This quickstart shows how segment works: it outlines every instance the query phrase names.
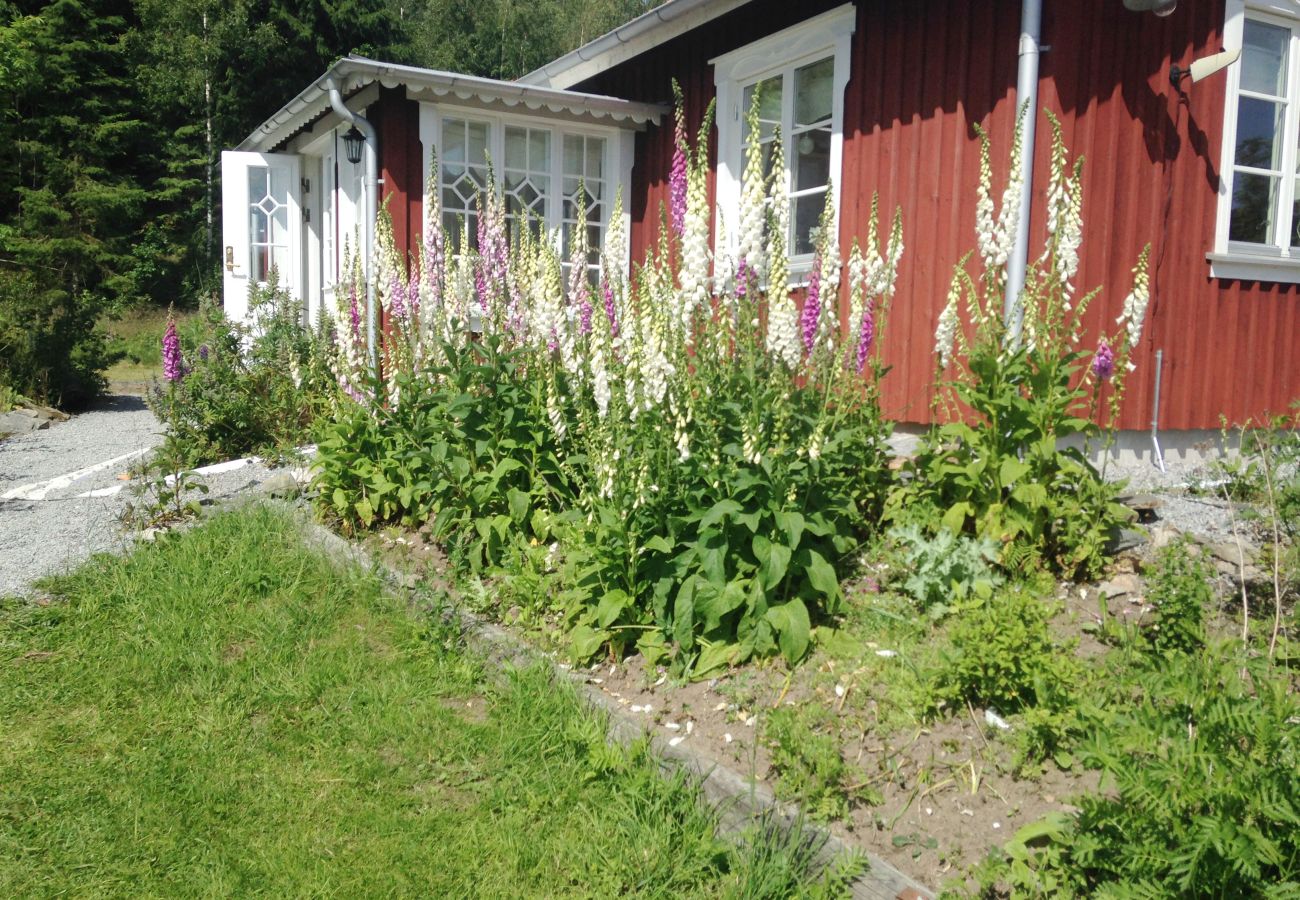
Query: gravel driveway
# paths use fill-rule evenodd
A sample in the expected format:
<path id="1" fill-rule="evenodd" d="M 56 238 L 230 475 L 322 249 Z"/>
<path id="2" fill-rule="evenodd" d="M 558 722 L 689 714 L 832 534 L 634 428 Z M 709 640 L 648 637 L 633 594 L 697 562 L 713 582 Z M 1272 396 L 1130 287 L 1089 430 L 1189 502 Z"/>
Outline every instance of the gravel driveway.
<path id="1" fill-rule="evenodd" d="M 143 453 L 161 441 L 161 426 L 140 397 L 118 395 L 105 398 L 96 408 L 45 430 L 0 441 L 0 596 L 24 591 L 32 579 L 73 566 L 95 552 L 119 549 L 128 541 L 116 520 L 126 496 L 121 492 L 109 497 L 78 497 L 93 490 L 122 485 L 117 476 L 127 470 Z"/>

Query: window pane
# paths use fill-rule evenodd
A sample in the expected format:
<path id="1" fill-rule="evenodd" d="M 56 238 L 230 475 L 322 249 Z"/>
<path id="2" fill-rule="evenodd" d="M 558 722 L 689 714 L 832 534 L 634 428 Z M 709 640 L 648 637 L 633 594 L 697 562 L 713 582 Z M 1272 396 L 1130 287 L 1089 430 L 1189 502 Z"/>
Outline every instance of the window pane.
<path id="1" fill-rule="evenodd" d="M 782 77 L 778 76 L 746 87 L 744 93 L 744 104 L 743 111 L 746 115 L 752 104 L 753 93 L 757 89 L 761 91 L 759 115 L 760 129 L 760 141 L 770 141 L 781 120 L 781 108 L 783 84 Z M 747 145 L 749 139 L 748 120 L 742 116 L 742 146 Z"/>
<path id="2" fill-rule="evenodd" d="M 284 168 L 278 166 L 270 169 L 270 196 L 277 204 L 287 204 L 288 184 L 288 171 Z"/>
<path id="3" fill-rule="evenodd" d="M 1234 181 L 1229 236 L 1231 240 L 1251 243 L 1266 244 L 1270 242 L 1269 231 L 1276 212 L 1279 178 L 1238 172 L 1234 175 Z"/>
<path id="4" fill-rule="evenodd" d="M 535 170 L 550 171 L 550 132 L 542 130 L 532 130 L 530 134 L 529 164 Z"/>
<path id="5" fill-rule="evenodd" d="M 249 187 L 249 205 L 257 205 L 267 194 L 268 175 L 266 167 L 250 167 L 248 171 Z"/>
<path id="6" fill-rule="evenodd" d="M 250 238 L 251 243 L 267 243 L 270 238 L 270 232 L 267 215 L 259 208 L 255 207 L 251 209 Z"/>
<path id="7" fill-rule="evenodd" d="M 473 164 L 486 165 L 487 161 L 488 129 L 486 123 L 469 122 L 468 127 L 468 137 L 469 161 Z"/>
<path id="8" fill-rule="evenodd" d="M 253 279 L 257 282 L 266 282 L 268 278 L 270 263 L 269 249 L 265 246 L 252 246 L 251 251 L 252 262 L 251 266 Z"/>
<path id="9" fill-rule="evenodd" d="M 1245 90 L 1285 97 L 1288 47 L 1290 39 L 1290 29 L 1248 19 L 1244 27 L 1241 87 Z"/>
<path id="10" fill-rule="evenodd" d="M 465 124 L 463 120 L 453 119 L 444 119 L 442 130 L 443 146 L 441 150 L 441 161 L 444 165 L 455 164 L 463 164 L 466 160 L 465 131 Z"/>
<path id="11" fill-rule="evenodd" d="M 271 217 L 271 243 L 286 246 L 288 242 L 288 206 L 280 206 Z"/>
<path id="12" fill-rule="evenodd" d="M 1285 104 L 1245 97 L 1240 97 L 1238 107 L 1237 139 L 1235 165 L 1277 170 L 1281 165 L 1281 134 L 1284 126 Z"/>
<path id="13" fill-rule="evenodd" d="M 827 185 L 829 181 L 830 163 L 831 131 L 827 128 L 804 132 L 796 136 L 794 140 L 795 159 L 794 172 L 794 190 L 799 191 Z"/>
<path id="14" fill-rule="evenodd" d="M 795 198 L 793 205 L 793 255 L 809 254 L 814 252 L 815 231 L 825 206 L 825 192 Z"/>
<path id="15" fill-rule="evenodd" d="M 586 162 L 585 175 L 588 180 L 603 179 L 603 159 L 605 142 L 603 138 L 586 137 Z"/>
<path id="16" fill-rule="evenodd" d="M 830 57 L 795 71 L 795 101 L 794 126 L 811 124 L 830 119 L 832 114 L 834 59 Z"/>
<path id="17" fill-rule="evenodd" d="M 565 135 L 563 145 L 563 171 L 565 175 L 582 175 L 583 148 L 582 136 Z M 565 193 L 570 193 L 566 181 Z"/>
<path id="18" fill-rule="evenodd" d="M 524 169 L 528 167 L 527 146 L 528 134 L 527 129 L 508 126 L 505 130 L 505 159 L 504 163 L 507 169 Z"/>

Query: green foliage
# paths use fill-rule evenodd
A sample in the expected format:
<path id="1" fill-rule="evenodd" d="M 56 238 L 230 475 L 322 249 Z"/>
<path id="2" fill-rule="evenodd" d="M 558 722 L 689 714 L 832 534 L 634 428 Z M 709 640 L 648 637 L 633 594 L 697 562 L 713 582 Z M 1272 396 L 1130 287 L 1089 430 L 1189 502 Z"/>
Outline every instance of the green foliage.
<path id="1" fill-rule="evenodd" d="M 1300 748 L 1295 736 L 1300 703 L 1288 684 L 1288 673 L 1230 647 L 1217 646 L 1204 653 L 1169 656 L 1139 675 L 1135 696 L 1107 718 L 1080 750 L 1084 762 L 1103 771 L 1109 790 L 1077 800 L 1081 811 L 1072 819 L 1058 815 L 1020 835 L 1007 848 L 1007 859 L 986 869 L 986 879 L 1010 882 L 1021 896 L 1138 897 L 1295 897 L 1300 891 Z"/>
<path id="2" fill-rule="evenodd" d="M 1044 253 L 1031 267 L 1011 318 L 1023 320 L 1017 329 L 1004 317 L 1005 273 L 996 250 L 1000 225 L 991 218 L 989 143 L 982 131 L 981 192 L 980 251 L 978 273 L 968 273 L 969 254 L 957 267 L 936 335 L 939 375 L 956 362 L 956 376 L 946 383 L 948 422 L 933 427 L 904 471 L 909 478 L 892 493 L 887 516 L 894 521 L 973 535 L 1005 544 L 1003 562 L 1021 569 L 1035 564 L 1070 578 L 1093 576 L 1103 565 L 1105 544 L 1128 514 L 1116 500 L 1124 485 L 1104 480 L 1079 446 L 1100 433 L 1090 416 L 1100 415 L 1104 384 L 1112 375 L 1092 372 L 1087 363 L 1093 352 L 1079 345 L 1084 313 L 1094 293 L 1077 298 L 1072 280 L 1077 271 L 1081 164 L 1069 168 L 1058 122 L 1049 116 L 1053 129 L 1053 222 Z M 1126 307 L 1128 331 L 1101 343 L 1114 348 L 1110 414 L 1114 422 L 1135 328 L 1140 329 L 1147 300 L 1146 251 L 1135 270 L 1134 296 Z M 1011 171 L 1021 152 L 1018 128 Z"/>
<path id="3" fill-rule="evenodd" d="M 359 405 L 345 405 L 332 422 L 322 425 L 316 482 L 323 502 L 350 530 L 391 523 L 413 528 L 430 522 L 433 538 L 449 542 L 457 560 L 475 569 L 500 563 L 517 542 L 533 535 L 545 514 L 568 489 L 546 421 L 541 385 L 528 378 L 521 351 L 505 349 L 500 335 L 489 335 L 481 342 L 445 343 L 443 364 L 416 377 L 397 375 L 401 403 L 375 411 Z"/>
<path id="4" fill-rule="evenodd" d="M 1016 722 L 1017 764 L 1033 764 L 1050 757 L 1067 769 L 1073 762 L 1068 747 L 1083 725 L 1078 706 L 1078 692 L 1084 671 L 1074 655 L 1074 644 L 1061 644 L 1052 637 L 1049 625 L 1055 610 L 1053 604 L 1020 587 L 999 591 L 978 607 L 964 611 L 953 621 L 926 690 L 927 704 L 933 713 L 945 708 L 958 710 L 968 704 L 992 708 L 1003 714 L 1021 714 Z"/>
<path id="5" fill-rule="evenodd" d="M 1180 652 L 1194 652 L 1204 646 L 1206 611 L 1213 599 L 1213 570 L 1203 556 L 1192 556 L 1190 540 L 1184 538 L 1161 549 L 1157 557 L 1154 570 L 1149 576 L 1147 598 L 1154 607 L 1154 616 L 1145 634 L 1151 648 L 1157 653 Z"/>
<path id="6" fill-rule="evenodd" d="M 130 486 L 130 497 L 119 513 L 119 521 L 124 528 L 137 531 L 172 525 L 198 516 L 202 509 L 200 495 L 206 495 L 209 489 L 203 478 L 195 473 L 177 469 L 167 472 L 158 462 L 153 462 L 146 471 L 133 480 Z"/>
<path id="7" fill-rule="evenodd" d="M 328 333 L 310 331 L 302 325 L 299 305 L 273 281 L 250 292 L 250 303 L 256 321 L 252 329 L 228 321 L 216 304 L 205 304 L 200 313 L 201 327 L 183 337 L 184 378 L 154 384 L 146 400 L 167 430 L 161 456 L 170 467 L 187 468 L 255 453 L 276 458 L 310 438 L 314 423 L 329 410 L 336 388 L 325 359 L 330 346 Z"/>
<path id="8" fill-rule="evenodd" d="M 108 350 L 104 333 L 95 325 L 104 309 L 102 298 L 88 292 L 70 293 L 49 279 L 0 266 L 0 388 L 52 405 L 77 407 L 95 398 L 106 386 L 102 372 L 120 356 Z"/>
<path id="9" fill-rule="evenodd" d="M 771 764 L 778 777 L 776 790 L 785 799 L 796 801 L 813 820 L 832 821 L 845 817 L 849 811 L 849 801 L 857 792 L 849 782 L 851 771 L 841 755 L 841 742 L 834 714 L 822 707 L 814 705 L 781 706 L 768 714 L 764 720 L 763 737 L 771 752 Z"/>
<path id="10" fill-rule="evenodd" d="M 904 573 L 903 590 L 923 609 L 936 619 L 974 598 L 987 600 L 1004 579 L 992 566 L 998 561 L 999 547 L 988 539 L 976 539 L 942 530 L 929 537 L 918 525 L 892 528 L 888 537 L 899 546 Z"/>

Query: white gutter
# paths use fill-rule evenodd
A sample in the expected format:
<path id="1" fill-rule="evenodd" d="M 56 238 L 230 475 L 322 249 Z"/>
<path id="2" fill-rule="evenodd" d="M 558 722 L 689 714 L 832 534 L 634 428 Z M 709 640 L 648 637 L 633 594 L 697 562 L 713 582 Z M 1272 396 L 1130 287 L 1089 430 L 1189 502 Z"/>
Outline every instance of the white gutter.
<path id="1" fill-rule="evenodd" d="M 378 376 L 379 370 L 378 343 L 377 339 L 379 311 L 375 296 L 376 290 L 372 273 L 378 202 L 378 138 L 376 130 L 367 119 L 347 108 L 336 80 L 331 77 L 324 82 L 333 111 L 360 131 L 365 138 L 363 191 L 362 206 L 364 210 L 362 243 L 364 247 L 363 270 L 366 286 L 366 328 L 367 350 L 372 375 Z"/>
<path id="2" fill-rule="evenodd" d="M 623 25 L 518 79 L 519 83 L 556 88 L 567 88 L 746 4 L 750 0 L 670 0 Z"/>
<path id="3" fill-rule="evenodd" d="M 1016 111 L 1024 110 L 1020 180 L 1022 187 L 1015 239 L 1007 265 L 1007 283 L 1004 304 L 1004 319 L 1009 331 L 1008 337 L 1013 346 L 1018 345 L 1023 323 L 1023 307 L 1018 301 L 1025 284 L 1029 252 L 1029 236 L 1035 151 L 1042 10 L 1042 0 L 1022 0 L 1022 18 L 1016 91 Z"/>

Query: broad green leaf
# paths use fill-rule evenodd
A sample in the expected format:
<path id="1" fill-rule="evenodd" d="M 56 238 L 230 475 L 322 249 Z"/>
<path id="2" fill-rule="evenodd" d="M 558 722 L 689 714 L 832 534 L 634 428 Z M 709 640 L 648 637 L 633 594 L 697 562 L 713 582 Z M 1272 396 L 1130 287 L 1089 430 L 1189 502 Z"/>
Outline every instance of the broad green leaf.
<path id="1" fill-rule="evenodd" d="M 810 640 L 811 630 L 808 612 L 802 601 L 796 598 L 784 604 L 769 609 L 766 614 L 766 619 L 777 633 L 778 644 L 783 655 L 792 665 L 801 659 L 806 651 Z"/>
<path id="2" fill-rule="evenodd" d="M 715 641 L 703 647 L 696 661 L 691 673 L 693 678 L 700 679 L 732 663 L 738 649 L 735 643 L 723 641 Z"/>
<path id="3" fill-rule="evenodd" d="M 612 590 L 603 595 L 597 607 L 596 619 L 601 628 L 608 628 L 615 623 L 629 603 L 628 595 L 623 590 Z"/>
<path id="4" fill-rule="evenodd" d="M 776 525 L 786 533 L 789 548 L 793 550 L 798 549 L 805 527 L 805 520 L 801 513 L 793 511 L 776 511 L 775 516 Z"/>
<path id="5" fill-rule="evenodd" d="M 724 517 L 733 516 L 742 511 L 741 505 L 734 500 L 725 499 L 717 502 L 708 510 L 700 520 L 699 526 L 702 531 L 721 522 Z"/>
<path id="6" fill-rule="evenodd" d="M 966 519 L 972 514 L 972 506 L 966 502 L 960 502 L 952 505 L 942 518 L 942 526 L 954 534 L 960 534 L 964 527 Z"/>
<path id="7" fill-rule="evenodd" d="M 1000 466 L 999 475 L 1000 482 L 1004 487 L 1012 485 L 1025 474 L 1030 471 L 1031 466 L 1013 457 L 1006 457 Z"/>
<path id="8" fill-rule="evenodd" d="M 694 599 L 697 579 L 692 576 L 687 579 L 681 584 L 674 603 L 673 616 L 673 636 L 678 645 L 685 649 L 689 649 L 694 646 L 694 624 L 695 620 Z"/>
<path id="9" fill-rule="evenodd" d="M 840 590 L 838 578 L 832 566 L 818 552 L 809 550 L 808 555 L 808 561 L 806 565 L 806 571 L 810 582 L 814 589 L 829 598 L 837 598 Z"/>
<path id="10" fill-rule="evenodd" d="M 592 658 L 610 638 L 609 632 L 602 630 L 595 630 L 591 626 L 585 624 L 575 627 L 569 636 L 572 657 L 574 661 L 579 663 L 584 662 Z"/>
<path id="11" fill-rule="evenodd" d="M 517 488 L 511 488 L 507 493 L 507 498 L 512 520 L 522 525 L 527 519 L 531 503 L 529 494 Z"/>
<path id="12" fill-rule="evenodd" d="M 642 545 L 645 550 L 666 554 L 672 553 L 673 548 L 669 541 L 664 537 L 660 535 L 656 535 L 648 540 Z"/>

